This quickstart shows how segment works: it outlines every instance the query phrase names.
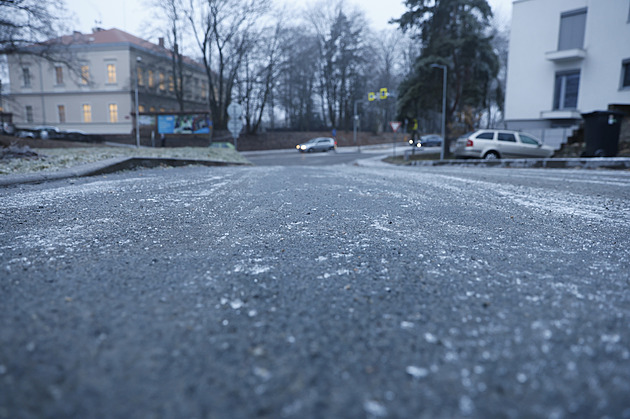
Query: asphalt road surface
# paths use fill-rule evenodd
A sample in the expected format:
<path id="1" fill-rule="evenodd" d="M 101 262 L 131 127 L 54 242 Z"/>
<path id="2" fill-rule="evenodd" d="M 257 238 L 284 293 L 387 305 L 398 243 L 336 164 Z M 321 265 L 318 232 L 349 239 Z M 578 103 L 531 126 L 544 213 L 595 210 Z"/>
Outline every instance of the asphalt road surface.
<path id="1" fill-rule="evenodd" d="M 630 172 L 461 168 L 405 168 L 340 165 L 315 167 L 263 167 L 151 169 L 90 178 L 0 189 L 0 418 L 522 418 L 630 418 Z"/>

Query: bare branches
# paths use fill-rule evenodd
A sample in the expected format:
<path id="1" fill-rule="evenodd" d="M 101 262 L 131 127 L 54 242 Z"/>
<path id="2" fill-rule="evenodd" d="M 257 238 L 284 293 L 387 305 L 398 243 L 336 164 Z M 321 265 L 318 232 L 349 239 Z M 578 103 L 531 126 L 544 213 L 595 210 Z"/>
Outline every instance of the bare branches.
<path id="1" fill-rule="evenodd" d="M 30 53 L 37 55 L 41 55 L 50 50 L 50 43 L 45 42 L 58 37 L 66 28 L 64 19 L 60 17 L 65 15 L 65 8 L 62 0 L 51 0 L 44 2 L 33 0 L 1 0 L 0 5 L 0 54 L 8 55 Z M 26 49 L 27 46 L 38 45 L 38 49 Z"/>

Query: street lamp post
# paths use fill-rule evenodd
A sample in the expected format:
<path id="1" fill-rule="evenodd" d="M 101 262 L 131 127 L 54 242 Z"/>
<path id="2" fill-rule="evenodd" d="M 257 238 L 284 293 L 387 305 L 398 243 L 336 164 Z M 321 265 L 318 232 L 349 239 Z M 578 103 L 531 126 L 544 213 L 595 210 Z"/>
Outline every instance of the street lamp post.
<path id="1" fill-rule="evenodd" d="M 357 113 L 357 103 L 360 101 L 355 99 L 354 104 L 353 127 L 354 144 L 357 145 L 357 151 L 360 152 L 360 145 L 358 145 L 357 140 L 357 126 L 359 118 L 358 114 Z"/>
<path id="2" fill-rule="evenodd" d="M 137 55 L 136 60 L 135 73 L 135 120 L 136 142 L 136 147 L 140 147 L 139 114 L 139 110 L 138 87 L 138 66 L 141 61 L 141 57 Z"/>
<path id="3" fill-rule="evenodd" d="M 447 66 L 438 64 L 431 64 L 431 68 L 441 68 L 443 71 L 443 77 L 442 112 L 442 126 L 441 128 L 442 144 L 440 156 L 440 160 L 444 160 L 445 153 L 446 149 L 446 106 L 447 72 Z"/>

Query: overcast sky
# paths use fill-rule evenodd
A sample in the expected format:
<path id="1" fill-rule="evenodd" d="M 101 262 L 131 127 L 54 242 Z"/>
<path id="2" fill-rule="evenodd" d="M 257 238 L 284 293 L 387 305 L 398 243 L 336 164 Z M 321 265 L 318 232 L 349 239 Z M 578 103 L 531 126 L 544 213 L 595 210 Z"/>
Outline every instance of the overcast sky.
<path id="1" fill-rule="evenodd" d="M 146 0 L 65 0 L 69 10 L 75 14 L 78 20 L 74 29 L 86 33 L 90 33 L 93 27 L 97 26 L 108 29 L 114 27 L 138 36 L 143 36 L 150 16 L 146 6 Z M 345 0 L 350 4 L 354 4 L 365 12 L 367 17 L 371 22 L 374 29 L 382 29 L 394 26 L 386 24 L 390 19 L 400 17 L 405 10 L 402 0 Z M 500 21 L 507 23 L 511 16 L 512 0 L 488 0 Z M 275 0 L 279 5 L 283 2 L 294 5 L 314 3 L 308 0 Z"/>

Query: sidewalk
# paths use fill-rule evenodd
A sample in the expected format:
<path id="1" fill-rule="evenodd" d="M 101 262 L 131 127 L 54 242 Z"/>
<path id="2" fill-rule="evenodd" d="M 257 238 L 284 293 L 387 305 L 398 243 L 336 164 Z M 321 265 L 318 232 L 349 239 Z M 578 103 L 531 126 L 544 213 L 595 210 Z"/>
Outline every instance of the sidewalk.
<path id="1" fill-rule="evenodd" d="M 217 166 L 240 165 L 247 165 L 247 163 L 224 161 L 175 158 L 143 157 L 123 157 L 108 159 L 51 172 L 40 172 L 0 176 L 0 187 L 20 184 L 39 183 L 56 180 L 98 175 L 139 168 L 152 168 L 160 166 L 166 166 L 177 167 L 189 165 Z"/>

